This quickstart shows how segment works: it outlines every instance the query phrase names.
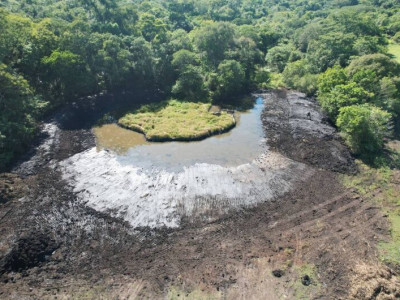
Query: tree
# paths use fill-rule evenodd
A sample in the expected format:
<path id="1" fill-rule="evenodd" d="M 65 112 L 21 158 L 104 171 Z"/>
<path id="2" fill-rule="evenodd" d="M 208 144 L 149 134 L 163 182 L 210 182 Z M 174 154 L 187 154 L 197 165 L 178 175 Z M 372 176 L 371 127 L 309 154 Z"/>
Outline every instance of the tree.
<path id="1" fill-rule="evenodd" d="M 215 67 L 225 58 L 225 54 L 230 48 L 234 46 L 235 29 L 233 25 L 229 23 L 223 22 L 217 22 L 215 23 L 211 23 L 194 30 L 192 34 L 193 36 L 194 43 L 199 51 L 205 54 L 207 60 L 211 65 Z"/>
<path id="2" fill-rule="evenodd" d="M 373 102 L 378 106 L 381 107 L 392 113 L 396 116 L 400 116 L 400 77 L 383 77 L 379 82 L 379 92 L 378 96 L 377 101 Z"/>
<path id="3" fill-rule="evenodd" d="M 84 63 L 80 56 L 69 51 L 59 51 L 57 50 L 52 52 L 50 56 L 44 57 L 42 61 L 43 66 L 46 71 L 45 79 L 51 88 L 52 97 L 56 103 L 62 100 L 66 100 L 75 95 L 90 91 L 88 84 L 90 78 L 88 74 Z"/>
<path id="4" fill-rule="evenodd" d="M 397 42 L 395 43 L 400 43 L 400 31 L 396 33 L 393 37 L 393 41 Z"/>
<path id="5" fill-rule="evenodd" d="M 143 37 L 136 38 L 130 38 L 125 41 L 129 45 L 128 48 L 131 54 L 132 70 L 133 79 L 135 83 L 140 84 L 150 85 L 154 80 L 154 76 L 155 60 L 152 47 L 150 43 L 146 41 Z"/>
<path id="6" fill-rule="evenodd" d="M 286 66 L 288 62 L 295 60 L 296 59 L 291 59 L 291 55 L 295 50 L 294 46 L 290 44 L 282 44 L 272 48 L 268 51 L 265 59 L 267 64 L 270 68 L 273 71 L 277 72 L 282 73 Z"/>
<path id="7" fill-rule="evenodd" d="M 182 71 L 178 79 L 175 84 L 172 88 L 172 93 L 181 99 L 186 100 L 198 101 L 197 100 L 203 101 L 208 100 L 207 94 L 204 83 L 204 79 L 201 73 L 200 68 L 192 65 L 189 65 Z"/>
<path id="8" fill-rule="evenodd" d="M 149 13 L 145 13 L 141 15 L 139 22 L 139 27 L 142 34 L 144 38 L 148 41 L 152 41 L 156 38 L 160 39 L 164 39 L 165 35 L 167 31 L 167 27 L 165 23 L 164 23 L 162 19 L 158 18 L 153 15 Z"/>
<path id="9" fill-rule="evenodd" d="M 283 79 L 285 84 L 292 88 L 297 89 L 309 95 L 313 95 L 317 89 L 317 81 L 318 75 L 312 73 L 312 71 L 309 65 L 307 60 L 303 59 L 293 62 L 289 63 L 286 67 L 283 73 Z"/>
<path id="10" fill-rule="evenodd" d="M 34 92 L 27 81 L 20 75 L 10 72 L 10 70 L 5 64 L 0 64 L 0 153 L 0 170 L 4 169 L 14 156 L 21 153 L 34 136 L 34 132 L 36 128 L 35 119 L 47 104 L 38 97 L 34 95 Z"/>
<path id="11" fill-rule="evenodd" d="M 218 67 L 217 80 L 218 85 L 215 94 L 215 99 L 220 101 L 228 99 L 229 97 L 233 97 L 238 96 L 239 93 L 243 91 L 245 80 L 245 73 L 240 63 L 234 60 L 225 60 L 220 63 Z"/>
<path id="12" fill-rule="evenodd" d="M 351 56 L 355 54 L 355 50 L 353 48 L 354 41 L 356 40 L 356 36 L 352 33 L 330 32 L 326 34 L 321 36 L 317 40 L 313 40 L 309 43 L 307 51 L 307 58 L 314 68 L 323 73 L 326 69 L 335 65 L 339 65 L 343 67 L 348 65 Z"/>
<path id="13" fill-rule="evenodd" d="M 25 51 L 27 46 L 29 46 L 31 38 L 33 23 L 30 19 L 18 15 L 5 13 L 2 11 L 0 11 L 0 27 L 1 31 L 0 40 L 0 61 L 4 62 L 9 66 L 13 66 L 17 64 L 24 56 Z"/>
<path id="14" fill-rule="evenodd" d="M 331 68 L 329 68 L 323 73 L 319 76 L 318 81 L 318 92 L 320 95 L 331 92 L 332 89 L 338 85 L 342 85 L 346 83 L 347 83 L 348 79 L 347 75 L 344 69 L 339 66 L 335 66 Z"/>
<path id="15" fill-rule="evenodd" d="M 350 76 L 362 70 L 368 69 L 374 71 L 376 75 L 380 78 L 387 76 L 396 76 L 400 75 L 400 65 L 394 60 L 387 56 L 383 54 L 369 54 L 371 55 L 366 55 L 353 59 L 347 69 Z"/>
<path id="16" fill-rule="evenodd" d="M 185 72 L 188 67 L 197 66 L 200 64 L 200 60 L 197 54 L 185 49 L 183 49 L 176 52 L 173 55 L 172 66 L 180 73 Z"/>
<path id="17" fill-rule="evenodd" d="M 388 112 L 369 104 L 362 105 L 354 105 L 341 108 L 338 118 L 336 123 L 348 144 L 355 153 L 374 153 L 380 151 L 384 145 L 384 139 L 391 134 L 390 124 L 391 116 Z"/>
<path id="18" fill-rule="evenodd" d="M 259 68 L 255 71 L 254 76 L 252 81 L 256 88 L 266 89 L 271 80 L 271 75 L 269 71 L 264 67 L 265 68 Z"/>
<path id="19" fill-rule="evenodd" d="M 331 120 L 335 121 L 338 115 L 341 108 L 347 106 L 365 103 L 369 101 L 374 95 L 363 89 L 353 82 L 348 84 L 343 84 L 335 86 L 329 93 L 320 95 L 318 100 L 324 110 L 329 116 Z"/>
<path id="20" fill-rule="evenodd" d="M 250 80 L 251 75 L 253 74 L 258 64 L 262 63 L 262 53 L 257 47 L 255 42 L 250 38 L 245 37 L 241 37 L 236 40 L 236 46 L 234 50 L 230 51 L 228 55 L 230 59 L 233 59 L 239 62 L 242 66 L 244 68 L 246 80 Z"/>

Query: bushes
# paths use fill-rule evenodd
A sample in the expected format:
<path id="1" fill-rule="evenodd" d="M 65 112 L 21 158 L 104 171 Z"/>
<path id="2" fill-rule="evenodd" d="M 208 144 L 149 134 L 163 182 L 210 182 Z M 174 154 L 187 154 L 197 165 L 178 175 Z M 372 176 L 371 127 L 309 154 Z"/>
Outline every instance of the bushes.
<path id="1" fill-rule="evenodd" d="M 390 135 L 390 124 L 391 116 L 388 112 L 369 104 L 362 105 L 355 105 L 343 107 L 341 109 L 337 121 L 337 125 L 346 141 L 351 148 L 356 153 L 372 153 L 380 151 L 384 144 L 384 138 Z"/>
<path id="2" fill-rule="evenodd" d="M 332 120 L 335 121 L 339 113 L 340 108 L 351 105 L 365 103 L 374 95 L 353 83 L 348 84 L 343 84 L 335 86 L 329 93 L 321 94 L 318 99 L 322 107 L 327 113 Z"/>
<path id="3" fill-rule="evenodd" d="M 400 79 L 398 79 L 398 64 L 385 55 L 376 54 L 374 55 L 367 55 L 354 59 L 346 69 L 336 67 L 329 69 L 320 76 L 318 84 L 318 100 L 325 111 L 336 124 L 343 135 L 346 141 L 355 153 L 366 155 L 380 151 L 384 145 L 384 138 L 390 136 L 391 132 L 390 120 L 398 118 L 400 111 Z"/>
<path id="4" fill-rule="evenodd" d="M 22 152 L 33 137 L 36 127 L 35 118 L 46 104 L 37 97 L 33 92 L 27 81 L 22 76 L 14 74 L 6 65 L 0 63 L 0 151 L 0 171 L 4 169 L 10 162 L 14 155 Z"/>
<path id="5" fill-rule="evenodd" d="M 290 87 L 301 91 L 309 95 L 313 95 L 317 89 L 317 82 L 318 74 L 312 74 L 310 66 L 306 60 L 302 59 L 295 62 L 289 63 L 286 67 L 283 73 L 283 77 L 284 83 Z"/>
<path id="6" fill-rule="evenodd" d="M 320 94 L 325 94 L 330 92 L 335 86 L 339 85 L 344 84 L 347 82 L 348 78 L 346 73 L 344 69 L 339 67 L 340 66 L 335 66 L 332 68 L 328 68 L 327 71 L 321 74 L 318 79 L 318 90 Z"/>

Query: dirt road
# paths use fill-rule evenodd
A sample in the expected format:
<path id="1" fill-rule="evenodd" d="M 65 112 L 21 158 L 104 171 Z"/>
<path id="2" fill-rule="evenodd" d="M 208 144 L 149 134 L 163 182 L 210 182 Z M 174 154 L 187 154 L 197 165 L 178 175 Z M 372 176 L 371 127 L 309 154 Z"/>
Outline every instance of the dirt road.
<path id="1" fill-rule="evenodd" d="M 257 201 L 247 201 L 253 190 L 240 195 L 238 202 L 218 200 L 217 206 L 208 205 L 201 213 L 181 213 L 175 226 L 139 226 L 147 223 L 133 223 L 113 208 L 97 210 L 83 199 L 65 175 L 65 162 L 75 155 L 89 151 L 95 144 L 89 125 L 64 126 L 57 117 L 44 128 L 48 136 L 28 159 L 15 169 L 17 175 L 4 175 L 1 179 L 8 187 L 1 190 L 6 196 L 0 210 L 0 271 L 1 275 L 0 298 L 9 299 L 131 299 L 139 298 L 166 299 L 332 299 L 367 298 L 372 283 L 365 279 L 357 285 L 357 278 L 365 278 L 365 271 L 378 265 L 376 246 L 378 241 L 388 235 L 387 222 L 378 208 L 341 184 L 340 174 L 356 172 L 356 167 L 348 151 L 332 127 L 327 123 L 314 102 L 300 94 L 292 92 L 273 92 L 264 95 L 266 103 L 262 118 L 272 161 L 283 160 L 278 178 L 271 176 L 270 160 L 258 162 L 256 177 L 261 179 L 260 187 L 277 187 L 262 199 L 262 193 L 257 194 Z M 372 289 L 372 296 L 379 300 L 384 290 L 389 297 L 395 298 L 399 286 L 392 272 L 379 266 L 380 290 Z"/>

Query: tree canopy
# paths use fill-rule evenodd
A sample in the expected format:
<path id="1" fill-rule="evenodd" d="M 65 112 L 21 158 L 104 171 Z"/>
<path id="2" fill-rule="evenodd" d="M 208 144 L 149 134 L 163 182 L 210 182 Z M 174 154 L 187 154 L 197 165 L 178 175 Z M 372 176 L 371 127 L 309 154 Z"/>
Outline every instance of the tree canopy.
<path id="1" fill-rule="evenodd" d="M 316 94 L 335 123 L 342 107 L 368 103 L 390 113 L 396 125 L 400 110 L 399 97 L 399 65 L 393 61 L 388 53 L 388 41 L 399 42 L 400 22 L 400 5 L 398 1 L 356 0 L 318 1 L 288 0 L 136 0 L 132 1 L 124 0 L 5 0 L 0 3 L 0 28 L 1 98 L 0 122 L 1 168 L 7 165 L 15 154 L 21 151 L 34 135 L 37 122 L 42 114 L 66 102 L 92 94 L 119 89 L 150 89 L 162 91 L 166 96 L 173 94 L 181 100 L 227 102 L 253 89 L 270 86 L 270 79 L 280 72 L 287 87 L 298 89 L 311 95 Z"/>

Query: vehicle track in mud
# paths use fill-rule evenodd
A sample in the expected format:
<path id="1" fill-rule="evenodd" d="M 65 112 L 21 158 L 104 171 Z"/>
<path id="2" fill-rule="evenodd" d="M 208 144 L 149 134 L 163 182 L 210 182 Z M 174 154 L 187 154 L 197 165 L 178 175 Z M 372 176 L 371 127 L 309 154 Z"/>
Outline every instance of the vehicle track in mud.
<path id="1" fill-rule="evenodd" d="M 176 229 L 161 228 L 152 230 L 144 227 L 133 230 L 129 224 L 106 213 L 99 213 L 77 201 L 76 195 L 61 178 L 60 169 L 51 164 L 41 166 L 37 172 L 30 172 L 20 185 L 29 190 L 23 198 L 8 201 L 1 208 L 0 222 L 1 244 L 1 269 L 0 298 L 15 299 L 41 299 L 59 297 L 82 298 L 85 294 L 94 299 L 135 296 L 142 298 L 165 298 L 171 287 L 180 287 L 185 294 L 198 290 L 215 298 L 228 299 L 273 299 L 285 296 L 291 299 L 294 293 L 291 281 L 298 280 L 296 273 L 288 269 L 282 278 L 267 276 L 275 269 L 283 269 L 290 260 L 295 266 L 307 263 L 315 264 L 321 287 L 310 293 L 314 299 L 347 299 L 354 267 L 361 262 L 375 262 L 377 258 L 376 245 L 379 240 L 388 236 L 387 223 L 379 209 L 353 191 L 344 188 L 336 171 L 353 172 L 355 167 L 350 155 L 332 128 L 328 128 L 315 103 L 299 94 L 276 92 L 267 97 L 267 105 L 262 117 L 270 146 L 292 159 L 306 164 L 314 172 L 311 177 L 299 179 L 289 192 L 254 206 L 230 211 L 210 222 L 187 220 L 183 219 L 180 227 Z M 49 154 L 48 162 L 60 161 L 93 145 L 88 129 L 60 130 L 55 152 Z M 23 264 L 17 268 L 9 267 L 13 256 L 35 261 L 35 266 Z M 313 126 L 324 124 L 318 133 L 311 127 L 303 106 L 313 110 Z M 290 103 L 290 99 L 299 98 L 298 104 Z M 21 243 L 30 237 L 31 244 Z M 283 106 L 281 99 L 289 99 Z M 40 246 L 31 249 L 32 244 Z M 52 253 L 48 253 L 50 244 Z"/>

